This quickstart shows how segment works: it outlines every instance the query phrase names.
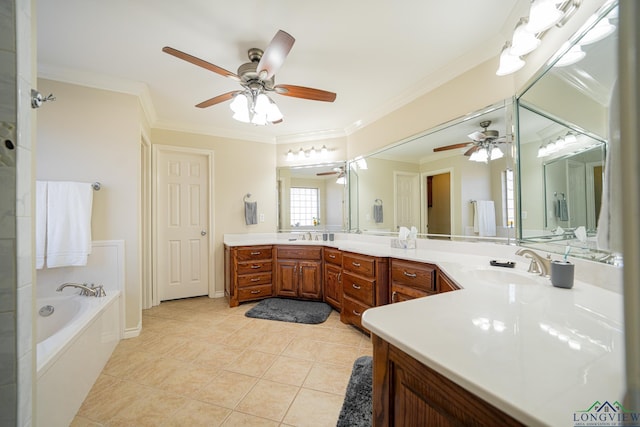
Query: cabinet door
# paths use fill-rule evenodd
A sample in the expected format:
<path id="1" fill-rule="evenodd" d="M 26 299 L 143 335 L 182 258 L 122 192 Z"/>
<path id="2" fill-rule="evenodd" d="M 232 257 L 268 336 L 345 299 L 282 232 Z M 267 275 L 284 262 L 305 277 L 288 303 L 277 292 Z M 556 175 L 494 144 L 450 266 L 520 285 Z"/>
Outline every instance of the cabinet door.
<path id="1" fill-rule="evenodd" d="M 298 261 L 299 271 L 299 279 L 298 284 L 299 292 L 299 296 L 303 298 L 322 300 L 322 267 L 322 263 L 319 261 Z"/>
<path id="2" fill-rule="evenodd" d="M 296 261 L 284 260 L 277 260 L 276 283 L 276 295 L 281 296 L 294 297 L 298 296 L 297 288 L 298 264 Z"/>
<path id="3" fill-rule="evenodd" d="M 342 292 L 341 274 L 342 270 L 341 267 L 331 264 L 325 263 L 324 272 L 324 300 L 338 310 L 341 308 Z"/>
<path id="4" fill-rule="evenodd" d="M 437 279 L 438 292 L 442 293 L 443 292 L 447 292 L 452 291 L 460 289 L 455 282 L 443 273 L 438 270 Z"/>

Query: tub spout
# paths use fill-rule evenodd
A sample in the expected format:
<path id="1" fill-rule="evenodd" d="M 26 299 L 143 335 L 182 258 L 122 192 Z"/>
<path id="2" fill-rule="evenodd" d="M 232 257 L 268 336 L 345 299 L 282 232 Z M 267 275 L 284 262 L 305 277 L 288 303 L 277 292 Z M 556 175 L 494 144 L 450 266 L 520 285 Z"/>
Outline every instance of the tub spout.
<path id="1" fill-rule="evenodd" d="M 57 292 L 61 292 L 64 288 L 68 287 L 72 287 L 76 288 L 81 289 L 80 295 L 91 296 L 98 296 L 98 289 L 96 288 L 89 287 L 85 284 L 81 284 L 68 282 L 61 285 L 56 289 Z M 104 289 L 102 292 L 104 293 Z"/>

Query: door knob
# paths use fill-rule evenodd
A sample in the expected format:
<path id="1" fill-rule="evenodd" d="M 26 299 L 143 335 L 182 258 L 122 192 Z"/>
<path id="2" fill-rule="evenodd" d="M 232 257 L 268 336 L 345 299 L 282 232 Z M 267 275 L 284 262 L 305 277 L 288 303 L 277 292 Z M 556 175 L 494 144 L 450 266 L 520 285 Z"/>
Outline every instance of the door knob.
<path id="1" fill-rule="evenodd" d="M 200 236 L 204 236 L 208 233 L 207 232 L 203 230 L 200 234 L 202 235 Z"/>

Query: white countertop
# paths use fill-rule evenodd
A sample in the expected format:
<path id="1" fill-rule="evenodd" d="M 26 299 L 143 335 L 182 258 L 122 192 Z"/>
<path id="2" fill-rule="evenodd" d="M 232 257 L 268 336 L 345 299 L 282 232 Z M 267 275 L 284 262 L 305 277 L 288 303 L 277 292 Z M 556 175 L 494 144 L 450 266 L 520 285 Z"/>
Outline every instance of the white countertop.
<path id="1" fill-rule="evenodd" d="M 289 241 L 265 235 L 251 240 L 246 236 L 239 239 L 225 237 L 225 244 L 236 245 L 261 244 L 318 244 L 375 256 L 385 256 L 434 263 L 464 289 L 370 309 L 363 314 L 362 324 L 386 341 L 527 425 L 571 426 L 575 424 L 574 413 L 588 409 L 595 401 L 621 401 L 624 393 L 624 347 L 623 304 L 621 294 L 607 289 L 619 289 L 620 270 L 595 263 L 581 263 L 576 259 L 576 280 L 573 289 L 554 288 L 548 279 L 525 272 L 528 261 L 515 255 L 515 246 L 425 241 L 415 250 L 394 249 L 371 238 L 349 239 L 338 238 L 334 241 Z M 489 266 L 488 261 L 495 258 L 517 261 L 515 270 Z M 600 281 L 617 282 L 594 285 L 585 282 L 585 277 Z M 495 275 L 503 279 L 496 283 Z"/>

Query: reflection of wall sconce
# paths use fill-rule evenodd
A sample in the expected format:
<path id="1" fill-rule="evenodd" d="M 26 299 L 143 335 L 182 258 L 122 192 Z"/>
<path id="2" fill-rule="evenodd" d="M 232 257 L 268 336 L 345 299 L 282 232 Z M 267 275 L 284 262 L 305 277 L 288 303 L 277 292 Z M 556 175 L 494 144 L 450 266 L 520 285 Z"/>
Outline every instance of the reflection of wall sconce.
<path id="1" fill-rule="evenodd" d="M 566 147 L 577 142 L 577 137 L 572 131 L 568 131 L 565 136 L 558 136 L 556 140 L 552 140 L 545 144 L 542 144 L 539 148 L 537 158 L 545 157 L 552 154 L 557 152 Z"/>
<path id="2" fill-rule="evenodd" d="M 307 158 L 313 159 L 319 157 L 323 157 L 327 155 L 328 151 L 326 145 L 323 145 L 319 152 L 312 146 L 310 149 L 306 150 L 302 147 L 298 150 L 297 154 L 297 158 L 300 160 Z M 286 161 L 292 161 L 296 160 L 296 155 L 290 148 L 286 155 Z"/>
<path id="3" fill-rule="evenodd" d="M 500 54 L 499 65 L 496 75 L 502 76 L 514 73 L 524 66 L 526 62 L 521 58 L 533 51 L 541 44 L 541 40 L 547 30 L 555 25 L 561 27 L 570 19 L 580 6 L 581 0 L 532 0 L 528 17 L 521 18 L 515 28 L 511 41 L 507 41 Z"/>

